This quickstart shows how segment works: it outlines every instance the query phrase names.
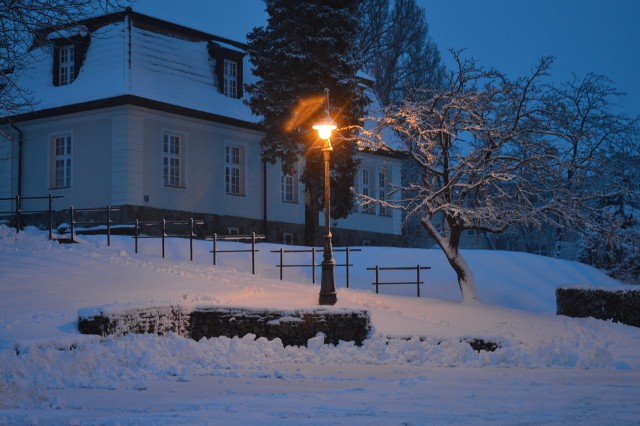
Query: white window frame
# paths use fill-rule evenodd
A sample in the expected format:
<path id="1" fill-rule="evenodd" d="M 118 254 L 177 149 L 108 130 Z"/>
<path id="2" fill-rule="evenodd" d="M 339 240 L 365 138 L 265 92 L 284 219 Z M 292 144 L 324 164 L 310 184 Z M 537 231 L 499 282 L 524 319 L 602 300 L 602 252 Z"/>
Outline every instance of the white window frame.
<path id="1" fill-rule="evenodd" d="M 224 59 L 223 62 L 223 91 L 225 96 L 233 98 L 238 98 L 238 63 L 235 61 Z"/>
<path id="2" fill-rule="evenodd" d="M 162 148 L 163 185 L 167 187 L 181 188 L 185 188 L 185 158 L 186 138 L 184 134 L 168 131 L 163 131 Z"/>
<path id="3" fill-rule="evenodd" d="M 240 235 L 240 232 L 238 227 L 227 227 L 227 231 L 229 236 L 236 236 Z"/>
<path id="4" fill-rule="evenodd" d="M 245 194 L 244 187 L 244 146 L 233 144 L 226 144 L 224 156 L 225 160 L 225 193 L 229 195 L 239 195 L 241 196 Z"/>
<path id="5" fill-rule="evenodd" d="M 71 188 L 73 169 L 73 139 L 71 133 L 55 134 L 50 137 L 51 149 L 51 189 Z"/>
<path id="6" fill-rule="evenodd" d="M 293 169 L 295 174 L 288 174 L 284 172 L 282 165 L 281 166 L 281 183 L 280 187 L 281 191 L 281 201 L 289 203 L 297 203 L 298 201 L 297 168 L 297 164 L 295 164 Z"/>
<path id="7" fill-rule="evenodd" d="M 58 58 L 59 62 L 58 67 L 58 82 L 60 86 L 69 85 L 74 81 L 75 71 L 75 46 L 73 44 L 60 46 L 58 54 Z"/>
<path id="8" fill-rule="evenodd" d="M 386 201 L 386 197 L 388 181 L 387 173 L 385 168 L 380 168 L 377 175 L 378 179 L 377 181 L 378 191 L 378 195 L 377 199 L 382 202 Z M 379 206 L 379 214 L 384 216 L 389 215 L 389 210 L 386 206 L 381 203 Z"/>
<path id="9" fill-rule="evenodd" d="M 364 196 L 371 197 L 370 192 L 370 176 L 369 169 L 363 167 L 360 171 L 360 193 Z M 370 204 L 369 206 L 361 206 L 361 213 L 371 214 L 375 213 L 375 211 Z"/>

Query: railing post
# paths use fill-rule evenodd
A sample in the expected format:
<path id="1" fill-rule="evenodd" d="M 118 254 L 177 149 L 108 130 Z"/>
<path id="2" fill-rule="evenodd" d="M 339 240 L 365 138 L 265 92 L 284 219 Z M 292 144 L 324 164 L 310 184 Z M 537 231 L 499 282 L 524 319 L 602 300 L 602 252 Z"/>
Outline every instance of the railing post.
<path id="1" fill-rule="evenodd" d="M 107 207 L 107 245 L 110 246 L 111 240 L 111 209 L 110 205 L 108 206 Z"/>
<path id="2" fill-rule="evenodd" d="M 252 274 L 255 275 L 255 249 L 256 237 L 255 232 L 252 232 L 251 253 L 252 251 Z"/>
<path id="3" fill-rule="evenodd" d="M 217 233 L 214 233 L 213 236 L 213 264 L 215 267 L 216 263 L 216 259 L 217 241 Z"/>
<path id="4" fill-rule="evenodd" d="M 375 280 L 376 290 L 376 294 L 379 294 L 379 267 L 380 266 L 376 265 L 375 270 Z"/>
<path id="5" fill-rule="evenodd" d="M 417 283 L 416 281 L 417 287 L 417 296 L 419 299 L 420 295 L 420 265 L 418 264 L 416 268 L 417 274 Z"/>
<path id="6" fill-rule="evenodd" d="M 316 251 L 315 247 L 312 247 L 312 283 L 315 284 L 315 279 L 316 269 L 315 271 L 316 266 L 315 259 Z"/>
<path id="7" fill-rule="evenodd" d="M 284 251 L 282 247 L 281 247 L 279 252 L 280 254 L 280 265 L 279 263 L 280 271 L 280 279 L 282 282 L 283 278 L 283 259 Z"/>
<path id="8" fill-rule="evenodd" d="M 346 255 L 346 288 L 348 288 L 350 287 L 349 274 L 349 249 L 348 245 L 345 249 Z"/>
<path id="9" fill-rule="evenodd" d="M 52 240 L 53 219 L 52 200 L 52 195 L 48 193 L 48 206 L 49 226 L 49 230 L 48 228 L 49 234 L 49 240 Z"/>
<path id="10" fill-rule="evenodd" d="M 139 220 L 137 219 L 135 219 L 135 231 L 134 235 L 135 241 L 135 253 L 138 254 L 138 246 L 139 228 Z"/>
<path id="11" fill-rule="evenodd" d="M 75 229 L 74 216 L 74 209 L 72 205 L 69 209 L 70 215 L 71 238 L 71 242 L 74 242 Z"/>
<path id="12" fill-rule="evenodd" d="M 189 237 L 190 243 L 190 260 L 193 261 L 193 244 L 194 224 L 194 219 L 192 218 L 190 218 L 189 227 L 190 225 L 190 233 Z"/>
<path id="13" fill-rule="evenodd" d="M 20 195 L 16 193 L 15 211 L 16 217 L 15 221 L 16 227 L 16 233 L 20 233 L 20 209 L 21 211 Z"/>
<path id="14" fill-rule="evenodd" d="M 166 224 L 166 220 L 164 219 L 163 218 L 161 222 L 162 228 L 162 237 L 161 235 L 162 241 L 162 258 L 166 257 L 165 256 L 165 238 Z"/>

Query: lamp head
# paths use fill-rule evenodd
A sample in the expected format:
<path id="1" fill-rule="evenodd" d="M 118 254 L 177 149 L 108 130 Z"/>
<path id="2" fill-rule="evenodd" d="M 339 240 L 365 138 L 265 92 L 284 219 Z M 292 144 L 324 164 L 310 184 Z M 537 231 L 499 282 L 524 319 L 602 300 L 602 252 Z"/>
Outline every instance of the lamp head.
<path id="1" fill-rule="evenodd" d="M 328 140 L 331 136 L 332 131 L 336 129 L 337 125 L 335 121 L 328 114 L 325 118 L 320 121 L 315 123 L 312 127 L 313 129 L 318 131 L 319 138 L 324 140 Z"/>

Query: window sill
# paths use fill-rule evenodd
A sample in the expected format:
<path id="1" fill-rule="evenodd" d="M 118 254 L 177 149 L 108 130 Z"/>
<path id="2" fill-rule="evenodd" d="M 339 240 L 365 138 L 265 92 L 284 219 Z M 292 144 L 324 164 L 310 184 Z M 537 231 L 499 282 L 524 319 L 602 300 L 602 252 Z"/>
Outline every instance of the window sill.
<path id="1" fill-rule="evenodd" d="M 165 188 L 182 189 L 186 189 L 186 186 L 176 185 L 169 185 L 165 184 L 163 185 Z"/>

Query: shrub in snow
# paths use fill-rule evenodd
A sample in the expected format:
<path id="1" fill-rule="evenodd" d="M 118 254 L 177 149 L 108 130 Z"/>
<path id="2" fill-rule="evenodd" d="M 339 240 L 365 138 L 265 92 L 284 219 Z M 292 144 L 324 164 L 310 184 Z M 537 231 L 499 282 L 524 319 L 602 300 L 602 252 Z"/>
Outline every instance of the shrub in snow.
<path id="1" fill-rule="evenodd" d="M 557 310 L 557 314 L 573 317 L 590 317 L 622 323 L 640 328 L 640 289 L 633 289 L 612 291 L 599 289 L 560 288 L 556 290 Z"/>

